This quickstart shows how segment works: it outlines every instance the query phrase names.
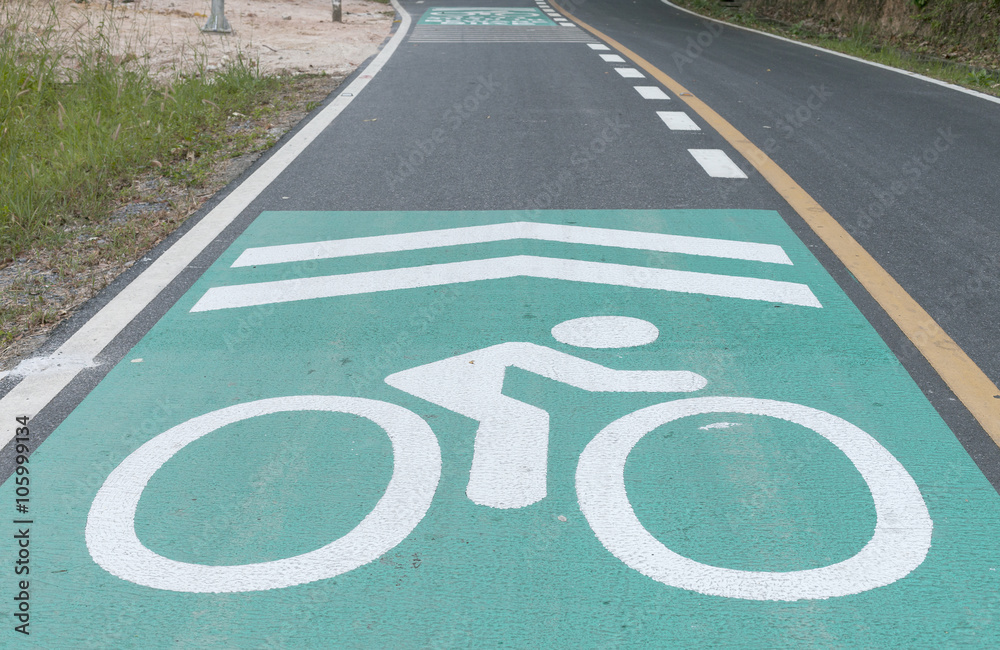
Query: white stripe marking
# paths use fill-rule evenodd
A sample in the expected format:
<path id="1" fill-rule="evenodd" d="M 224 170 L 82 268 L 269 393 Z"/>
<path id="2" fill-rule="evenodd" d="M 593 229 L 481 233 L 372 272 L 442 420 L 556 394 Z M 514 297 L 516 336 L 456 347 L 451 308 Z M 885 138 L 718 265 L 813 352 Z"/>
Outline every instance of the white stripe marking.
<path id="1" fill-rule="evenodd" d="M 383 67 L 406 36 L 411 22 L 410 15 L 395 1 L 391 3 L 401 16 L 401 24 L 388 44 L 350 85 L 210 212 L 97 313 L 50 356 L 52 360 L 94 358 L 210 244 L 308 146 L 321 134 Z M 12 422 L 16 416 L 34 416 L 77 376 L 81 368 L 78 364 L 68 368 L 60 367 L 27 376 L 0 400 L 0 422 Z M 4 427 L 0 433 L 0 447 L 14 436 L 13 427 Z"/>
<path id="2" fill-rule="evenodd" d="M 663 90 L 657 86 L 634 86 L 635 89 L 644 99 L 667 100 L 671 99 Z"/>
<path id="3" fill-rule="evenodd" d="M 600 51 L 605 51 L 609 50 L 609 47 L 603 44 L 590 43 L 588 46 L 590 49 Z"/>
<path id="4" fill-rule="evenodd" d="M 568 22 L 561 22 L 560 25 L 562 26 L 571 27 L 575 26 L 572 23 Z"/>
<path id="5" fill-rule="evenodd" d="M 688 149 L 691 154 L 710 176 L 720 178 L 747 178 L 746 174 L 733 162 L 725 152 L 715 149 Z"/>
<path id="6" fill-rule="evenodd" d="M 625 78 L 646 78 L 643 74 L 637 70 L 633 68 L 615 68 L 616 72 Z"/>
<path id="7" fill-rule="evenodd" d="M 603 61 L 611 63 L 625 63 L 625 60 L 621 56 L 614 54 L 601 54 L 600 56 Z"/>
<path id="8" fill-rule="evenodd" d="M 880 68 L 918 79 L 996 103 L 1000 103 L 1000 98 L 926 76 L 920 74 L 864 59 L 818 46 L 797 41 L 751 28 L 729 23 L 702 15 L 674 4 L 668 0 L 660 0 L 665 4 L 673 8 L 697 17 L 703 20 L 709 20 L 726 26 L 751 32 L 804 47 L 872 66 Z"/>
<path id="9" fill-rule="evenodd" d="M 530 277 L 736 298 L 815 307 L 823 307 L 807 285 L 754 278 L 524 255 L 375 271 L 210 288 L 190 311 L 197 312 L 324 298 L 520 277 Z"/>
<path id="10" fill-rule="evenodd" d="M 657 111 L 657 114 L 670 130 L 674 131 L 678 130 L 689 131 L 701 131 L 700 127 L 684 112 L 680 111 L 673 112 L 663 111 Z"/>
<path id="11" fill-rule="evenodd" d="M 505 223 L 405 233 L 252 248 L 246 249 L 231 266 L 243 267 L 396 252 L 524 239 L 684 254 L 791 265 L 791 261 L 779 245 L 635 231 L 532 222 L 511 222 Z"/>

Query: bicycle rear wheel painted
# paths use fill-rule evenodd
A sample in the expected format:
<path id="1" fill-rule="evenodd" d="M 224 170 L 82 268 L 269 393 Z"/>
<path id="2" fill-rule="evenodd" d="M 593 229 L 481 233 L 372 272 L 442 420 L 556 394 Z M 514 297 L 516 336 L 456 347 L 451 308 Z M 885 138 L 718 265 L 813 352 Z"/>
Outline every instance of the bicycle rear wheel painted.
<path id="1" fill-rule="evenodd" d="M 363 398 L 313 395 L 263 399 L 216 410 L 179 424 L 143 444 L 112 471 L 96 495 L 87 519 L 86 540 L 91 557 L 104 569 L 117 577 L 145 586 L 172 591 L 206 593 L 241 592 L 274 589 L 331 578 L 371 562 L 404 540 L 424 517 L 436 491 L 441 471 L 441 451 L 433 431 L 419 416 L 404 408 L 390 403 Z M 384 429 L 391 441 L 393 453 L 393 473 L 387 489 L 372 511 L 349 533 L 318 549 L 285 559 L 242 565 L 214 566 L 180 562 L 158 555 L 140 542 L 135 533 L 134 518 L 142 492 L 156 471 L 185 446 L 224 426 L 263 415 L 292 411 L 323 411 L 352 414 L 368 419 Z"/>

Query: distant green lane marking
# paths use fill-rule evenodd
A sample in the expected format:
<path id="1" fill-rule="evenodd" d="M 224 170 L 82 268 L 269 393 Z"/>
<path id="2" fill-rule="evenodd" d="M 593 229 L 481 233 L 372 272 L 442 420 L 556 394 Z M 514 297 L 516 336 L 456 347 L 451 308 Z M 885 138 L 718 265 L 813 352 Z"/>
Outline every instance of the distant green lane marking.
<path id="1" fill-rule="evenodd" d="M 494 7 L 474 8 L 448 8 L 434 7 L 425 11 L 418 24 L 449 26 L 554 26 L 557 24 L 536 8 L 498 8 Z"/>
<path id="2" fill-rule="evenodd" d="M 732 210 L 597 210 L 524 212 L 270 212 L 260 215 L 31 456 L 31 636 L 17 641 L 26 647 L 539 647 L 776 647 L 780 646 L 899 647 L 996 645 L 1000 593 L 1000 498 L 869 323 L 775 211 Z M 514 259 L 520 274 L 464 274 L 469 262 Z M 244 288 L 284 282 L 298 294 L 254 294 Z M 14 566 L 16 548 L 5 544 L 0 560 Z M 526 415 L 515 428 L 502 426 L 509 415 Z M 235 290 L 250 299 L 212 299 Z M 815 300 L 782 300 L 806 290 Z M 718 278 L 734 279 L 720 296 Z M 509 453 L 528 445 L 528 460 Z"/>

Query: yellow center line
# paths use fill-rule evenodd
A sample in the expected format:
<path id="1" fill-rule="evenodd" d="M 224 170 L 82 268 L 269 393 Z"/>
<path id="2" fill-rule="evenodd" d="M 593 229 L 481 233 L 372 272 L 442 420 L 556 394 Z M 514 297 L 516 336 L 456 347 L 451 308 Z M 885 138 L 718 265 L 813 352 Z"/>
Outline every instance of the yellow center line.
<path id="1" fill-rule="evenodd" d="M 945 331 L 857 241 L 824 209 L 765 153 L 716 112 L 675 80 L 623 45 L 568 13 L 553 1 L 549 0 L 550 5 L 578 25 L 617 50 L 671 91 L 707 122 L 763 176 L 823 241 L 881 306 L 977 420 L 996 444 L 1000 447 L 1000 390 Z"/>

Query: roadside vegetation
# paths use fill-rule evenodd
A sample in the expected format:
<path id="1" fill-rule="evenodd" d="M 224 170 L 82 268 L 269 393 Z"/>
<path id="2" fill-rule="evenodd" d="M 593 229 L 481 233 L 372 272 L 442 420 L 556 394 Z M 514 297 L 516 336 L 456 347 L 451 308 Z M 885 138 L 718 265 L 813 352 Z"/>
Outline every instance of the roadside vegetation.
<path id="1" fill-rule="evenodd" d="M 178 77 L 159 86 L 138 58 L 111 55 L 111 35 L 100 26 L 92 37 L 70 44 L 57 40 L 54 11 L 32 26 L 28 5 L 4 4 L 0 40 L 0 197 L 0 260 L 8 261 L 42 239 L 58 240 L 66 225 L 81 221 L 96 221 L 107 211 L 108 203 L 142 171 L 161 168 L 172 181 L 195 186 L 204 180 L 209 156 L 224 145 L 210 127 L 224 123 L 233 112 L 250 112 L 268 93 L 273 93 L 279 82 L 257 75 L 253 63 L 239 58 L 209 77 L 198 71 L 185 78 Z M 227 139 L 237 140 L 246 135 L 236 134 Z"/>
<path id="2" fill-rule="evenodd" d="M 54 7 L 32 0 L 5 0 L 0 3 L 0 370 L 21 339 L 45 330 L 91 296 L 182 222 L 199 204 L 277 140 L 293 108 L 302 114 L 315 106 L 336 84 L 336 80 L 261 75 L 255 62 L 240 55 L 217 66 L 205 62 L 163 80 L 114 33 L 114 20 L 104 19 L 67 39 Z M 241 156 L 241 163 L 226 176 L 227 161 Z"/>
<path id="3" fill-rule="evenodd" d="M 722 3 L 717 0 L 670 0 L 676 4 L 704 15 L 906 70 L 989 94 L 1000 96 L 1000 0 L 982 0 L 978 2 L 963 0 L 910 0 L 901 14 L 889 21 L 879 20 L 877 14 L 885 3 L 877 1 L 862 4 L 841 2 L 813 3 L 788 0 L 746 0 L 740 3 Z"/>

